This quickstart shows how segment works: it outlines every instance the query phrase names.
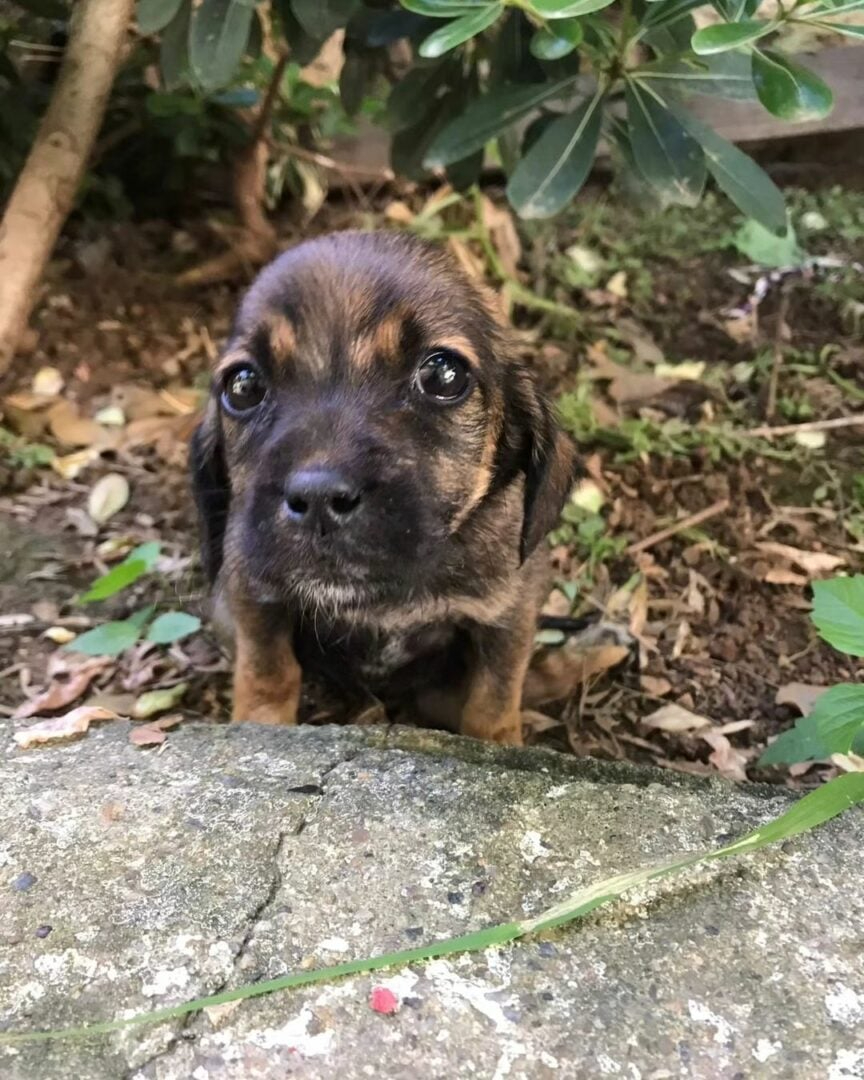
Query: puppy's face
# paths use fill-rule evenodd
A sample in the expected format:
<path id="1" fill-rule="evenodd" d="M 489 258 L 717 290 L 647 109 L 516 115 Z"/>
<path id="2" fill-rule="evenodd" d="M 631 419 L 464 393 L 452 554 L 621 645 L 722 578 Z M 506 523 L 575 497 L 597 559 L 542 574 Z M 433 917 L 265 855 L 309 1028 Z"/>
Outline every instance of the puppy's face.
<path id="1" fill-rule="evenodd" d="M 573 448 L 558 432 L 527 371 L 515 361 L 505 333 L 476 289 L 444 256 L 417 241 L 397 234 L 340 233 L 309 242 L 285 254 L 262 273 L 242 303 L 233 334 L 214 376 L 211 402 L 193 449 L 193 468 L 211 572 L 223 561 L 264 598 L 308 600 L 340 607 L 403 602 L 440 587 L 441 570 L 452 563 L 467 524 L 507 487 L 522 482 L 513 555 L 514 569 L 556 519 L 572 479 Z"/>

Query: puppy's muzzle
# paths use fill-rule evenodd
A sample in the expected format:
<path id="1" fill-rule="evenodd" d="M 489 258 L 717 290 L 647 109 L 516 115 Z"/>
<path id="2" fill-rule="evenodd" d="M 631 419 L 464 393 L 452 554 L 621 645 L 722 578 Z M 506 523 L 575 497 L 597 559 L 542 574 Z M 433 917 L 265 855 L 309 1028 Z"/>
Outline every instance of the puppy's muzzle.
<path id="1" fill-rule="evenodd" d="M 361 488 L 347 476 L 344 471 L 330 467 L 319 467 L 298 470 L 290 474 L 285 485 L 283 509 L 285 517 L 295 528 L 317 535 L 323 535 L 347 527 L 357 516 L 361 510 L 363 495 Z"/>

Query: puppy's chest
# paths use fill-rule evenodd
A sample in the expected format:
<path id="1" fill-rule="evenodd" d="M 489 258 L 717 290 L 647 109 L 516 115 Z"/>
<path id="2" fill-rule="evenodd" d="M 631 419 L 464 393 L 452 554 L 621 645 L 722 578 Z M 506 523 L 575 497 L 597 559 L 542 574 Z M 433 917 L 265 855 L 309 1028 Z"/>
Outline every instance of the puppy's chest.
<path id="1" fill-rule="evenodd" d="M 366 627 L 348 626 L 338 624 L 314 625 L 311 620 L 300 623 L 295 647 L 301 666 L 311 674 L 315 674 L 344 689 L 365 689 L 383 697 L 417 689 L 418 685 L 438 681 L 453 673 L 458 653 L 458 629 L 452 624 L 442 622 L 404 631 L 382 631 Z"/>

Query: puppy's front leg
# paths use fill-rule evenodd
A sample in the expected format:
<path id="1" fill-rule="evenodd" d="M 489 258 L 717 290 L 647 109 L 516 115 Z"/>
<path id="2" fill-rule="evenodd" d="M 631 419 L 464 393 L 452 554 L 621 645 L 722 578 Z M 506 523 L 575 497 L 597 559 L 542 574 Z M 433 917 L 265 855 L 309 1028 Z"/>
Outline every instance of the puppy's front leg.
<path id="1" fill-rule="evenodd" d="M 474 667 L 470 674 L 460 728 L 462 734 L 503 744 L 522 746 L 521 702 L 524 680 L 533 649 L 536 620 L 534 605 L 527 605 L 508 626 L 478 626 L 472 635 L 476 652 Z"/>
<path id="2" fill-rule="evenodd" d="M 292 644 L 292 629 L 284 609 L 273 605 L 256 604 L 247 600 L 232 598 L 230 605 L 234 624 L 235 642 L 234 686 L 232 720 L 271 724 L 296 725 L 302 675 Z"/>

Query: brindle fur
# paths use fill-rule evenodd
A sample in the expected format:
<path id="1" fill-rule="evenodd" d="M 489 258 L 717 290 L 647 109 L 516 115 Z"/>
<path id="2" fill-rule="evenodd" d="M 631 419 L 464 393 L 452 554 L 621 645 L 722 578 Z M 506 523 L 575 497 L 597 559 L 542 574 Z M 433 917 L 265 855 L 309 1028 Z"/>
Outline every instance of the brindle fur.
<path id="1" fill-rule="evenodd" d="M 575 455 L 571 441 L 559 430 L 530 370 L 517 357 L 509 333 L 482 294 L 442 252 L 405 235 L 346 232 L 307 242 L 281 256 L 259 276 L 241 304 L 232 336 L 217 367 L 208 411 L 193 440 L 192 463 L 205 567 L 230 615 L 235 645 L 234 719 L 295 724 L 302 671 L 355 698 L 374 696 L 397 718 L 416 718 L 500 743 L 521 743 L 520 700 L 541 597 L 545 596 L 547 561 L 541 540 L 556 521 L 573 480 Z M 282 515 L 284 479 L 291 470 L 319 465 L 339 467 L 366 491 L 360 524 L 326 541 L 298 534 Z M 427 354 L 446 345 L 465 356 L 476 385 L 464 403 L 441 407 L 422 399 L 411 386 L 414 373 Z M 221 375 L 239 361 L 254 363 L 269 387 L 266 402 L 249 418 L 234 419 L 220 407 Z"/>

